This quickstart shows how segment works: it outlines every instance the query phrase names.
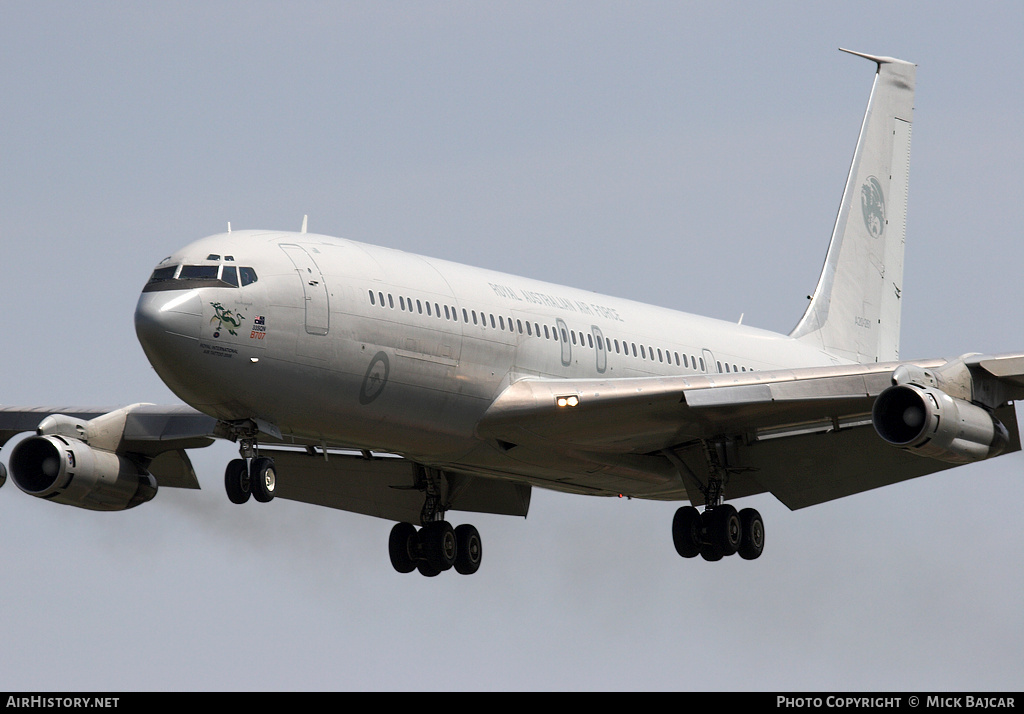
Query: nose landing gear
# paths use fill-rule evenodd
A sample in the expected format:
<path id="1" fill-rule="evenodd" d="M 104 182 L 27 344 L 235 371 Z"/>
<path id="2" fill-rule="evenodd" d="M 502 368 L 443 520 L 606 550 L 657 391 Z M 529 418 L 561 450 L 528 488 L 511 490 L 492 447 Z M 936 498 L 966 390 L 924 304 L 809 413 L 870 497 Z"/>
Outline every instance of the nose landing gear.
<path id="1" fill-rule="evenodd" d="M 241 458 L 230 461 L 225 469 L 225 489 L 231 503 L 244 504 L 252 496 L 259 502 L 266 503 L 272 501 L 276 492 L 276 469 L 272 458 L 259 456 L 255 438 L 251 437 L 240 438 L 240 452 Z"/>

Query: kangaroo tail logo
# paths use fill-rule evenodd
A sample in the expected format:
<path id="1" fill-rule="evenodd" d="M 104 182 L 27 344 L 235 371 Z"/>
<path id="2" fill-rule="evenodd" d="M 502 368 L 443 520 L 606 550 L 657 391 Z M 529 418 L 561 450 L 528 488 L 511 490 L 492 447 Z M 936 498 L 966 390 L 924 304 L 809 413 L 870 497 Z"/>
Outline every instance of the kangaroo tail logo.
<path id="1" fill-rule="evenodd" d="M 878 238 L 882 236 L 885 228 L 885 205 L 884 194 L 879 180 L 873 176 L 869 176 L 861 187 L 861 205 L 865 224 L 871 236 Z"/>

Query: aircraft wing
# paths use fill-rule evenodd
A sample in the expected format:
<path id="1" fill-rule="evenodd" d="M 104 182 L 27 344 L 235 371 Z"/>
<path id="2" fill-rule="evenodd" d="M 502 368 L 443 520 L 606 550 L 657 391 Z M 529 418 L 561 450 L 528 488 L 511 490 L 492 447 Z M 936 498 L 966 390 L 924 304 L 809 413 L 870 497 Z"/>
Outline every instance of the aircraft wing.
<path id="1" fill-rule="evenodd" d="M 708 472 L 706 442 L 726 437 L 731 443 L 728 492 L 734 497 L 769 491 L 793 510 L 948 468 L 955 464 L 919 456 L 885 442 L 870 424 L 875 397 L 893 384 L 893 374 L 902 364 L 933 371 L 951 363 L 941 359 L 904 363 L 855 364 L 774 371 L 671 377 L 576 380 L 522 379 L 509 386 L 494 402 L 477 428 L 480 437 L 497 440 L 506 450 L 520 446 L 562 453 L 584 453 L 590 461 L 622 454 L 663 455 L 677 465 L 690 500 L 698 506 L 704 502 L 698 485 Z M 1000 391 L 996 417 L 1006 426 L 1009 438 L 1003 453 L 1020 449 L 1016 415 L 1010 400 L 1024 397 L 1024 354 L 962 358 L 977 385 Z"/>
<path id="2" fill-rule="evenodd" d="M 37 431 L 80 439 L 104 449 L 128 456 L 156 479 L 158 487 L 201 488 L 185 449 L 208 447 L 217 438 L 230 438 L 218 425 L 218 420 L 184 405 L 166 406 L 138 404 L 125 407 L 0 407 L 0 448 L 18 434 Z M 424 493 L 418 488 L 424 468 L 403 458 L 383 458 L 332 453 L 325 457 L 323 449 L 345 449 L 342 444 L 260 433 L 262 445 L 317 447 L 311 450 L 262 448 L 260 453 L 273 457 L 278 467 L 278 497 L 401 521 L 419 522 Z M 480 477 L 456 471 L 447 472 L 445 499 L 451 509 L 456 510 L 526 516 L 529 505 L 531 488 L 524 484 Z"/>

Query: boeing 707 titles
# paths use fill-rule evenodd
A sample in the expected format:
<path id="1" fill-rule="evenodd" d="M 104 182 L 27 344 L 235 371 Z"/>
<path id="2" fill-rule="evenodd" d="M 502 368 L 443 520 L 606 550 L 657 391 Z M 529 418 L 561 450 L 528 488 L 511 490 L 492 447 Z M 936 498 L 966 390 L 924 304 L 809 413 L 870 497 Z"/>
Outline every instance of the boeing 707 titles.
<path id="1" fill-rule="evenodd" d="M 734 507 L 731 500 L 768 491 L 793 510 L 1021 449 L 1013 401 L 1024 393 L 1024 353 L 900 361 L 899 338 L 915 64 L 852 52 L 873 62 L 877 69 L 824 267 L 806 311 L 788 335 L 332 237 L 301 232 L 231 231 L 192 242 L 158 263 L 144 287 L 135 312 L 136 333 L 154 370 L 187 406 L 134 405 L 115 410 L 7 407 L 0 410 L 0 444 L 29 430 L 8 455 L 13 483 L 29 495 L 87 509 L 116 512 L 152 500 L 160 487 L 199 488 L 187 451 L 226 438 L 239 444 L 239 457 L 227 463 L 223 482 L 233 503 L 285 498 L 394 520 L 389 542 L 390 563 L 399 571 L 476 573 L 483 555 L 480 533 L 471 524 L 450 525 L 450 511 L 527 515 L 533 486 L 572 493 L 688 502 L 676 511 L 671 530 L 675 548 L 683 558 L 760 557 L 765 543 L 764 521 L 755 509 Z"/>

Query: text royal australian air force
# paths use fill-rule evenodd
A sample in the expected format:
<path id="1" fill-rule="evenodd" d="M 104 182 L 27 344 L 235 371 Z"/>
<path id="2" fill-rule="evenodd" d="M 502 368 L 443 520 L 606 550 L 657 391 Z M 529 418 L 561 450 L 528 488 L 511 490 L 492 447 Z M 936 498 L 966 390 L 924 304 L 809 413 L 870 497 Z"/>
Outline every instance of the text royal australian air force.
<path id="1" fill-rule="evenodd" d="M 600 304 L 590 303 L 537 291 L 511 287 L 511 286 L 493 283 L 487 283 L 496 296 L 509 300 L 530 303 L 589 316 L 597 316 L 614 321 L 625 322 L 616 309 Z"/>

